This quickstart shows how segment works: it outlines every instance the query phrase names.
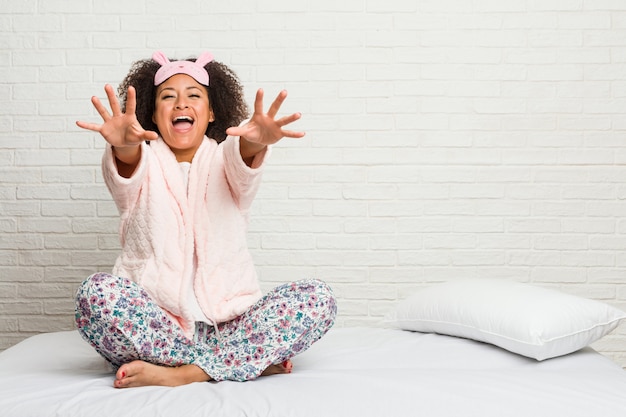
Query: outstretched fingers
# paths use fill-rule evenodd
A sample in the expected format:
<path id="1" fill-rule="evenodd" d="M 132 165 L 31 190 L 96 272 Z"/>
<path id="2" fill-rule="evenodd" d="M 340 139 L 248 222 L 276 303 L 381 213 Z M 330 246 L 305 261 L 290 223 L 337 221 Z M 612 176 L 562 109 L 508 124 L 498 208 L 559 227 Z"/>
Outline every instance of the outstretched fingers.
<path id="1" fill-rule="evenodd" d="M 115 92 L 113 88 L 110 84 L 106 84 L 105 86 L 105 90 L 113 116 L 118 116 L 122 114 L 122 113 L 119 101 Z"/>
<path id="2" fill-rule="evenodd" d="M 126 96 L 126 111 L 122 112 L 122 107 L 114 89 L 111 85 L 106 84 L 104 88 L 109 103 L 110 111 L 99 98 L 95 96 L 91 98 L 92 104 L 103 120 L 101 124 L 82 121 L 77 121 L 76 125 L 84 129 L 99 132 L 107 142 L 116 147 L 132 147 L 140 145 L 141 142 L 148 140 L 154 140 L 158 138 L 158 134 L 153 131 L 148 131 L 143 128 L 137 119 L 135 112 L 136 110 L 136 91 L 134 87 L 129 87 Z"/>
<path id="3" fill-rule="evenodd" d="M 103 120 L 105 122 L 111 119 L 111 115 L 104 105 L 102 103 L 98 97 L 94 96 L 90 99 L 94 107 L 97 111 Z"/>
<path id="4" fill-rule="evenodd" d="M 266 114 L 268 117 L 275 118 L 287 96 L 287 90 L 282 90 L 275 99 L 270 106 Z M 258 114 L 264 114 L 263 103 L 264 97 L 264 93 L 263 89 L 258 89 L 256 95 L 254 107 L 254 112 Z"/>
<path id="5" fill-rule="evenodd" d="M 134 87 L 130 86 L 127 91 L 126 108 L 126 113 L 129 114 L 135 114 L 136 110 L 136 90 Z"/>
<path id="6" fill-rule="evenodd" d="M 282 127 L 294 122 L 301 118 L 301 113 L 295 113 L 288 116 L 286 116 L 276 121 L 276 122 L 281 128 L 281 132 L 284 137 L 295 138 L 300 138 L 304 136 L 305 132 L 282 129 Z"/>
<path id="7" fill-rule="evenodd" d="M 81 121 L 76 121 L 76 125 L 81 128 L 84 129 L 93 131 L 100 132 L 101 128 L 101 125 L 99 124 Z"/>
<path id="8" fill-rule="evenodd" d="M 301 138 L 305 136 L 305 132 L 288 130 L 282 130 L 283 137 L 294 138 Z"/>
<path id="9" fill-rule="evenodd" d="M 263 145 L 270 145 L 274 144 L 285 137 L 294 138 L 302 138 L 306 133 L 287 129 L 284 127 L 300 119 L 302 114 L 296 113 L 276 119 L 277 114 L 287 96 L 287 91 L 282 89 L 270 106 L 267 112 L 264 112 L 263 105 L 264 92 L 263 89 L 258 89 L 256 95 L 254 106 L 254 113 L 248 123 L 242 126 L 227 128 L 226 133 L 233 136 L 240 136 L 251 142 Z"/>
<path id="10" fill-rule="evenodd" d="M 264 93 L 263 89 L 259 88 L 256 93 L 255 101 L 254 106 L 254 113 L 259 114 L 263 114 L 263 105 Z"/>
<path id="11" fill-rule="evenodd" d="M 268 110 L 268 116 L 272 118 L 275 118 L 279 110 L 287 96 L 287 92 L 286 90 L 282 90 L 278 95 L 274 101 L 273 101 Z"/>
<path id="12" fill-rule="evenodd" d="M 301 113 L 295 113 L 275 120 L 276 125 L 281 128 L 282 137 L 299 138 L 303 137 L 306 133 L 290 130 L 282 129 L 283 127 L 300 119 L 301 117 Z M 281 90 L 270 106 L 267 112 L 267 116 L 272 119 L 275 119 L 288 94 L 286 90 Z M 257 92 L 257 96 L 255 102 L 255 112 L 259 113 L 263 113 L 263 90 L 259 89 Z"/>
<path id="13" fill-rule="evenodd" d="M 113 113 L 113 116 L 103 104 L 101 100 L 96 96 L 91 96 L 91 101 L 94 107 L 105 123 L 111 119 L 115 115 L 121 113 L 119 103 L 111 85 L 106 84 L 104 88 Z M 81 128 L 94 131 L 101 132 L 102 124 L 93 123 L 78 121 L 75 123 Z"/>

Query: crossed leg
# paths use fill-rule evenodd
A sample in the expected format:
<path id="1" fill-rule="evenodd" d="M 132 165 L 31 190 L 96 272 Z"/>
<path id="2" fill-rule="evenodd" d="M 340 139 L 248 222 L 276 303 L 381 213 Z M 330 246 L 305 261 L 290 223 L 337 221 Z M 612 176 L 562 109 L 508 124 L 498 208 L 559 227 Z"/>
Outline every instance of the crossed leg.
<path id="1" fill-rule="evenodd" d="M 195 382 L 226 379 L 243 381 L 269 375 L 290 373 L 293 367 L 291 357 L 307 348 L 324 334 L 332 325 L 337 310 L 329 288 L 320 281 L 313 280 L 283 285 L 272 291 L 237 319 L 220 325 L 219 337 L 211 326 L 202 326 L 201 343 L 196 343 L 186 338 L 179 327 L 171 321 L 165 312 L 153 302 L 147 293 L 136 284 L 126 279 L 101 273 L 90 276 L 79 289 L 77 296 L 76 322 L 82 336 L 104 357 L 117 368 L 114 386 L 120 388 L 150 385 L 175 386 Z M 243 340 L 247 349 L 239 349 Z M 257 327 L 262 321 L 264 326 Z"/>

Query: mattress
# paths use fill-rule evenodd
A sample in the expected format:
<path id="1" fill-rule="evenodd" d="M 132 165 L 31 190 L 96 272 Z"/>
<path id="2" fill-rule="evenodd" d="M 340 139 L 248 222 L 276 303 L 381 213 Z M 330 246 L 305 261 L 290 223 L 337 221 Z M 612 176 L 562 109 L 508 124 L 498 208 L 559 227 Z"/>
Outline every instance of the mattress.
<path id="1" fill-rule="evenodd" d="M 540 362 L 514 354 L 491 345 L 454 337 L 380 328 L 334 328 L 309 350 L 293 359 L 294 371 L 287 375 L 274 375 L 247 382 L 196 383 L 174 388 L 152 387 L 117 389 L 112 387 L 114 376 L 108 365 L 74 331 L 49 333 L 31 337 L 0 354 L 0 415 L 13 417 L 76 416 L 229 416 L 439 416 L 492 417 L 582 416 L 626 417 L 626 371 L 589 347 L 569 355 Z"/>

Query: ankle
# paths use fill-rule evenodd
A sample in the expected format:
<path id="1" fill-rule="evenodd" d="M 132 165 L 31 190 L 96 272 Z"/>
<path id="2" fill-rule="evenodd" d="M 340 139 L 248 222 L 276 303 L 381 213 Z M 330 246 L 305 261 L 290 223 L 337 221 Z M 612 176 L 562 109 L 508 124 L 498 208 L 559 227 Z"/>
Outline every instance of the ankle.
<path id="1" fill-rule="evenodd" d="M 211 377 L 199 367 L 193 364 L 189 364 L 187 365 L 183 365 L 178 368 L 177 369 L 182 382 L 185 384 L 196 382 L 206 382 L 211 380 Z"/>

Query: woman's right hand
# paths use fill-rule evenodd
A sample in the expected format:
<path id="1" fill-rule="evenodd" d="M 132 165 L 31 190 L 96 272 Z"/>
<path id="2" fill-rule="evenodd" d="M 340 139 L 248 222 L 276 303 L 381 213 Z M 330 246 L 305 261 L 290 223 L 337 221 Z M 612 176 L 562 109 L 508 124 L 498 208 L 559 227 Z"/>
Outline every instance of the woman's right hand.
<path id="1" fill-rule="evenodd" d="M 107 110 L 98 97 L 94 96 L 91 100 L 95 108 L 103 119 L 103 123 L 101 124 L 78 121 L 76 123 L 80 128 L 98 132 L 103 136 L 105 140 L 115 148 L 116 152 L 116 156 L 120 157 L 120 154 L 136 154 L 141 143 L 147 140 L 155 140 L 158 136 L 157 132 L 144 130 L 138 121 L 135 113 L 136 105 L 136 92 L 134 87 L 129 87 L 127 94 L 126 111 L 125 113 L 121 111 L 120 104 L 111 85 L 105 84 L 105 90 L 111 109 L 112 114 Z"/>

